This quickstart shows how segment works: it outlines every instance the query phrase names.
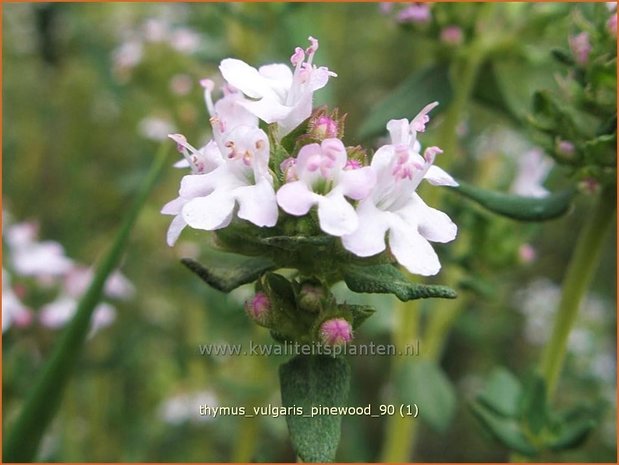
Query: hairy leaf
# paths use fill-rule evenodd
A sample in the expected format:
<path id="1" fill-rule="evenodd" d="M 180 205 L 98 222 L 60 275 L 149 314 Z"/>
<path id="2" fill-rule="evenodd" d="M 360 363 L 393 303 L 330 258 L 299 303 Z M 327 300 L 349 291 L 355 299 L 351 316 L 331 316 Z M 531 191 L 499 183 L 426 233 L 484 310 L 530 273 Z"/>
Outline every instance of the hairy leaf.
<path id="1" fill-rule="evenodd" d="M 393 294 L 401 300 L 405 301 L 423 298 L 455 298 L 457 295 L 455 291 L 447 286 L 427 285 L 409 282 L 406 278 L 398 269 L 391 265 L 387 264 L 382 265 L 366 266 L 361 266 L 351 265 L 346 268 L 344 274 L 344 280 L 349 288 L 353 291 L 361 293 L 388 293 Z"/>

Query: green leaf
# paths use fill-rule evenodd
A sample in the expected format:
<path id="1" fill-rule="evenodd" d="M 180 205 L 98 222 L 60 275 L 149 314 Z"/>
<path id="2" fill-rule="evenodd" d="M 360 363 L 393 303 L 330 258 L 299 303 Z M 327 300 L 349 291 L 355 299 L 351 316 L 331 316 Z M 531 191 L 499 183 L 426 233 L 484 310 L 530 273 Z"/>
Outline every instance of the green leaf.
<path id="1" fill-rule="evenodd" d="M 546 384 L 543 378 L 538 375 L 534 375 L 525 388 L 520 402 L 520 415 L 521 419 L 527 426 L 529 430 L 535 436 L 537 437 L 547 423 L 548 417 L 548 413 L 546 397 L 547 395 Z"/>
<path id="2" fill-rule="evenodd" d="M 307 356 L 299 355 L 279 367 L 282 403 L 283 407 L 302 407 L 303 415 L 294 414 L 285 416 L 294 450 L 303 462 L 334 462 L 340 438 L 341 415 L 318 415 L 310 417 L 312 407 L 346 407 L 350 381 L 350 368 L 345 359 L 321 356 Z"/>
<path id="3" fill-rule="evenodd" d="M 368 116 L 362 123 L 358 131 L 358 137 L 364 139 L 378 136 L 386 132 L 386 124 L 391 119 L 406 118 L 411 119 L 426 105 L 434 101 L 438 101 L 440 105 L 431 113 L 435 116 L 448 107 L 452 97 L 452 93 L 448 73 L 448 66 L 444 64 L 439 64 L 430 68 L 414 73 L 382 101 L 368 112 Z"/>
<path id="4" fill-rule="evenodd" d="M 323 235 L 317 236 L 304 236 L 298 235 L 296 236 L 274 236 L 260 239 L 260 243 L 285 250 L 290 251 L 297 251 L 302 247 L 308 246 L 315 247 L 327 247 L 333 244 L 336 239 L 332 236 Z"/>
<path id="5" fill-rule="evenodd" d="M 388 293 L 396 295 L 400 300 L 405 301 L 423 298 L 456 298 L 457 294 L 453 289 L 445 286 L 431 285 L 427 285 L 409 282 L 403 274 L 398 269 L 391 265 L 387 264 L 381 265 L 365 266 L 349 265 L 344 271 L 344 280 L 350 290 L 361 293 Z"/>
<path id="6" fill-rule="evenodd" d="M 292 154 L 296 144 L 298 138 L 302 135 L 307 133 L 308 128 L 309 118 L 301 123 L 294 129 L 288 134 L 281 139 L 281 144 L 286 151 L 290 154 Z"/>
<path id="7" fill-rule="evenodd" d="M 206 265 L 201 264 L 191 259 L 187 258 L 180 260 L 185 266 L 213 288 L 226 293 L 231 291 L 244 284 L 250 283 L 256 280 L 265 272 L 275 269 L 275 265 L 270 259 L 262 257 L 247 257 L 235 254 L 213 251 L 208 254 Z"/>
<path id="8" fill-rule="evenodd" d="M 567 418 L 562 421 L 557 432 L 553 436 L 551 440 L 547 441 L 547 447 L 554 451 L 566 450 L 580 446 L 586 439 L 599 422 L 593 414 L 583 411 L 571 418 Z"/>
<path id="9" fill-rule="evenodd" d="M 561 216 L 567 212 L 570 206 L 575 193 L 575 189 L 569 189 L 540 198 L 518 196 L 479 188 L 463 182 L 459 182 L 459 186 L 450 188 L 460 194 L 474 201 L 483 207 L 497 214 L 521 221 L 544 221 L 553 219 Z"/>
<path id="10" fill-rule="evenodd" d="M 82 351 L 82 346 L 90 329 L 91 315 L 101 299 L 104 286 L 109 276 L 118 265 L 129 238 L 130 233 L 147 199 L 162 171 L 167 165 L 167 156 L 169 144 L 163 144 L 142 184 L 136 197 L 110 247 L 96 268 L 95 274 L 87 290 L 79 302 L 75 315 L 58 340 L 50 357 L 37 378 L 33 381 L 34 386 L 15 422 L 9 426 L 3 450 L 3 462 L 31 462 L 35 457 L 42 437 L 59 408 L 64 390 Z"/>
<path id="11" fill-rule="evenodd" d="M 454 387 L 441 368 L 434 362 L 427 360 L 408 361 L 403 365 L 396 376 L 396 389 L 399 403 L 411 405 L 416 403 L 419 408 L 419 418 L 438 432 L 444 432 L 450 424 L 455 412 L 456 402 L 456 396 Z"/>
<path id="12" fill-rule="evenodd" d="M 367 305 L 341 304 L 338 307 L 348 310 L 352 313 L 352 323 L 353 329 L 357 329 L 362 323 L 376 312 L 376 310 L 374 307 Z"/>
<path id="13" fill-rule="evenodd" d="M 519 405 L 522 388 L 518 379 L 510 372 L 503 368 L 498 368 L 493 371 L 483 391 L 478 396 L 476 400 L 483 403 L 501 415 L 515 417 L 518 412 Z"/>
<path id="14" fill-rule="evenodd" d="M 506 447 L 521 454 L 531 457 L 538 453 L 537 448 L 532 445 L 524 435 L 519 424 L 515 418 L 501 415 L 490 408 L 481 402 L 475 401 L 471 404 L 472 412 L 490 434 L 497 440 Z"/>

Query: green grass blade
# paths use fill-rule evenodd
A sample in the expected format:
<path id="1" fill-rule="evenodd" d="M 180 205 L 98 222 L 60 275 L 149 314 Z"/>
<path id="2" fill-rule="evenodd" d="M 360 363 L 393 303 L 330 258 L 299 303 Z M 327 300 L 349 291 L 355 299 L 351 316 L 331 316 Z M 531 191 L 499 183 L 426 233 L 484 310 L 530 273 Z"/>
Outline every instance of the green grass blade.
<path id="1" fill-rule="evenodd" d="M 127 243 L 132 228 L 153 187 L 166 164 L 168 145 L 163 143 L 137 195 L 134 203 L 127 215 L 112 245 L 97 267 L 95 275 L 86 292 L 79 302 L 76 314 L 59 339 L 49 360 L 44 367 L 14 424 L 9 427 L 3 455 L 3 462 L 31 462 L 35 457 L 43 434 L 58 410 L 64 389 L 71 375 L 80 354 L 82 346 L 89 331 L 92 314 L 101 297 L 105 282 L 112 271 L 116 268 Z"/>

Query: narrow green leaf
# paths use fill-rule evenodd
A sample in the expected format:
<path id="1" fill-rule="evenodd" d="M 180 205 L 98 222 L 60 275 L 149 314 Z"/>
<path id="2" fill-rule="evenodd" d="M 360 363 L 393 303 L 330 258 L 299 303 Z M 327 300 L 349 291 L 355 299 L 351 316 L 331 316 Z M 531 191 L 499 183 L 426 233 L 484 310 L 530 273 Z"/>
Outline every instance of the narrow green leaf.
<path id="1" fill-rule="evenodd" d="M 432 115 L 435 116 L 448 107 L 452 97 L 452 92 L 448 74 L 448 66 L 444 64 L 439 64 L 412 74 L 390 94 L 370 111 L 358 130 L 358 138 L 365 139 L 381 135 L 386 131 L 386 124 L 391 119 L 412 118 L 426 105 L 434 101 L 438 101 L 440 105 L 432 111 Z"/>
<path id="2" fill-rule="evenodd" d="M 419 418 L 437 432 L 444 432 L 450 424 L 455 412 L 456 402 L 456 396 L 454 387 L 441 368 L 434 362 L 424 359 L 407 361 L 401 368 L 396 376 L 396 393 L 399 403 L 411 405 L 416 403 L 419 408 Z"/>
<path id="3" fill-rule="evenodd" d="M 459 186 L 450 188 L 460 194 L 474 201 L 483 207 L 497 214 L 521 221 L 547 221 L 561 216 L 567 212 L 570 206 L 575 193 L 575 189 L 569 189 L 541 198 L 526 197 L 513 195 L 479 188 L 463 182 L 459 182 Z"/>
<path id="4" fill-rule="evenodd" d="M 64 388 L 69 380 L 81 352 L 84 341 L 89 331 L 92 313 L 100 300 L 105 283 L 111 272 L 117 267 L 133 226 L 160 174 L 165 167 L 169 144 L 163 144 L 141 186 L 134 203 L 127 215 L 111 246 L 98 265 L 94 276 L 87 290 L 79 302 L 76 313 L 56 344 L 50 358 L 43 368 L 41 374 L 34 382 L 34 386 L 14 424 L 9 427 L 6 441 L 3 450 L 3 458 L 5 462 L 31 462 L 36 456 L 41 438 L 55 415 L 60 405 Z"/>
<path id="5" fill-rule="evenodd" d="M 509 449 L 529 457 L 535 456 L 538 451 L 527 439 L 522 432 L 518 423 L 514 418 L 502 416 L 491 409 L 481 402 L 475 401 L 471 404 L 472 412 L 484 427 L 496 440 Z"/>
<path id="6" fill-rule="evenodd" d="M 527 384 L 520 400 L 520 415 L 521 419 L 527 426 L 533 435 L 537 436 L 547 424 L 548 416 L 548 411 L 546 398 L 547 394 L 546 384 L 543 378 L 538 375 L 534 375 L 532 379 Z"/>
<path id="7" fill-rule="evenodd" d="M 445 286 L 431 285 L 427 285 L 409 282 L 403 274 L 398 269 L 391 265 L 387 264 L 382 265 L 364 266 L 349 265 L 344 272 L 344 280 L 351 291 L 362 293 L 388 293 L 396 295 L 400 300 L 405 301 L 423 298 L 455 298 L 457 295 L 453 289 Z"/>
<path id="8" fill-rule="evenodd" d="M 334 462 L 340 438 L 341 415 L 318 415 L 311 417 L 312 407 L 346 407 L 350 381 L 350 368 L 346 360 L 340 357 L 312 356 L 299 355 L 279 367 L 282 403 L 283 407 L 301 407 L 302 414 L 287 415 L 286 419 L 293 447 L 298 456 L 305 462 Z"/>
<path id="9" fill-rule="evenodd" d="M 212 251 L 208 256 L 206 264 L 201 264 L 191 259 L 187 258 L 180 260 L 185 266 L 213 288 L 226 293 L 231 291 L 244 284 L 250 283 L 256 280 L 264 273 L 268 271 L 273 270 L 276 266 L 270 259 L 262 257 L 247 257 L 235 254 Z"/>
<path id="10" fill-rule="evenodd" d="M 484 389 L 476 399 L 481 402 L 501 415 L 515 417 L 518 411 L 522 388 L 518 379 L 510 372 L 504 368 L 498 368 L 492 372 Z"/>

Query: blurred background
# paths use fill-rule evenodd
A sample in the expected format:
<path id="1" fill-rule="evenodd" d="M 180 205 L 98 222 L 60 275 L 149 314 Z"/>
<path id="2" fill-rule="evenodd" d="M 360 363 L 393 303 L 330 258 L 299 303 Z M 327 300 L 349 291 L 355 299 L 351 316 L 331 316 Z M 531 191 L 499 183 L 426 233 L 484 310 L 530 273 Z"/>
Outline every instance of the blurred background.
<path id="1" fill-rule="evenodd" d="M 170 132 L 181 132 L 195 145 L 208 141 L 210 128 L 199 79 L 215 76 L 220 59 L 233 56 L 255 65 L 288 61 L 295 46 L 306 46 L 309 34 L 321 40 L 315 64 L 327 66 L 339 75 L 316 95 L 318 101 L 347 114 L 345 143 L 377 147 L 377 135 L 370 130 L 372 116 L 386 123 L 390 116 L 373 112 L 413 73 L 458 58 L 459 48 L 471 38 L 478 4 L 435 4 L 415 11 L 387 4 L 164 4 L 3 4 L 3 271 L 3 305 L 6 289 L 23 304 L 22 313 L 3 329 L 3 428 L 9 427 L 71 312 L 58 301 L 71 293 L 62 270 L 68 263 L 85 273 L 106 248 L 158 147 Z M 178 157 L 170 155 L 170 166 L 139 218 L 114 289 L 108 289 L 108 309 L 90 335 L 56 420 L 46 434 L 39 458 L 43 461 L 87 462 L 148 461 L 294 461 L 284 418 L 200 417 L 198 405 L 280 405 L 276 370 L 285 357 L 200 357 L 198 344 L 269 342 L 268 332 L 251 324 L 241 308 L 252 287 L 226 295 L 208 288 L 178 262 L 181 257 L 199 258 L 204 249 L 204 235 L 188 228 L 174 248 L 166 246 L 165 235 L 170 218 L 159 214 L 161 206 L 176 195 L 182 171 L 171 167 Z M 457 391 L 457 408 L 448 428 L 439 433 L 422 422 L 413 458 L 420 461 L 506 461 L 508 453 L 484 433 L 467 406 L 493 368 L 501 365 L 522 376 L 534 367 L 549 333 L 563 273 L 591 200 L 584 195 L 566 217 L 533 226 L 495 217 L 468 207 L 462 198 L 443 197 L 443 208 L 476 238 L 466 256 L 469 274 L 467 301 L 447 340 L 441 364 Z M 584 399 L 603 403 L 603 421 L 581 449 L 544 458 L 553 461 L 616 461 L 616 233 L 605 245 L 604 258 L 571 337 L 568 357 L 557 397 L 558 404 Z M 500 4 L 498 16 L 505 22 L 505 34 L 518 30 L 517 40 L 506 44 L 501 75 L 518 112 L 527 112 L 533 88 L 557 86 L 550 49 L 567 46 L 576 19 L 592 6 L 577 4 Z M 529 132 L 492 108 L 472 101 L 460 115 L 458 153 L 450 155 L 451 173 L 494 189 L 508 190 L 518 175 L 523 155 L 537 148 Z M 377 405 L 390 400 L 389 359 L 378 357 L 351 357 L 353 378 L 350 405 Z M 376 461 L 380 456 L 386 419 L 346 417 L 338 457 L 340 461 Z M 391 342 L 395 298 L 353 295 L 343 287 L 337 292 L 348 301 L 370 302 L 380 309 L 356 334 L 357 342 Z M 55 270 L 19 271 L 19 241 L 56 260 Z M 538 181 L 551 191 L 567 184 L 565 172 L 538 158 L 538 166 L 549 166 Z M 429 130 L 422 142 L 442 146 L 438 131 Z M 398 116 L 412 118 L 421 106 Z"/>

